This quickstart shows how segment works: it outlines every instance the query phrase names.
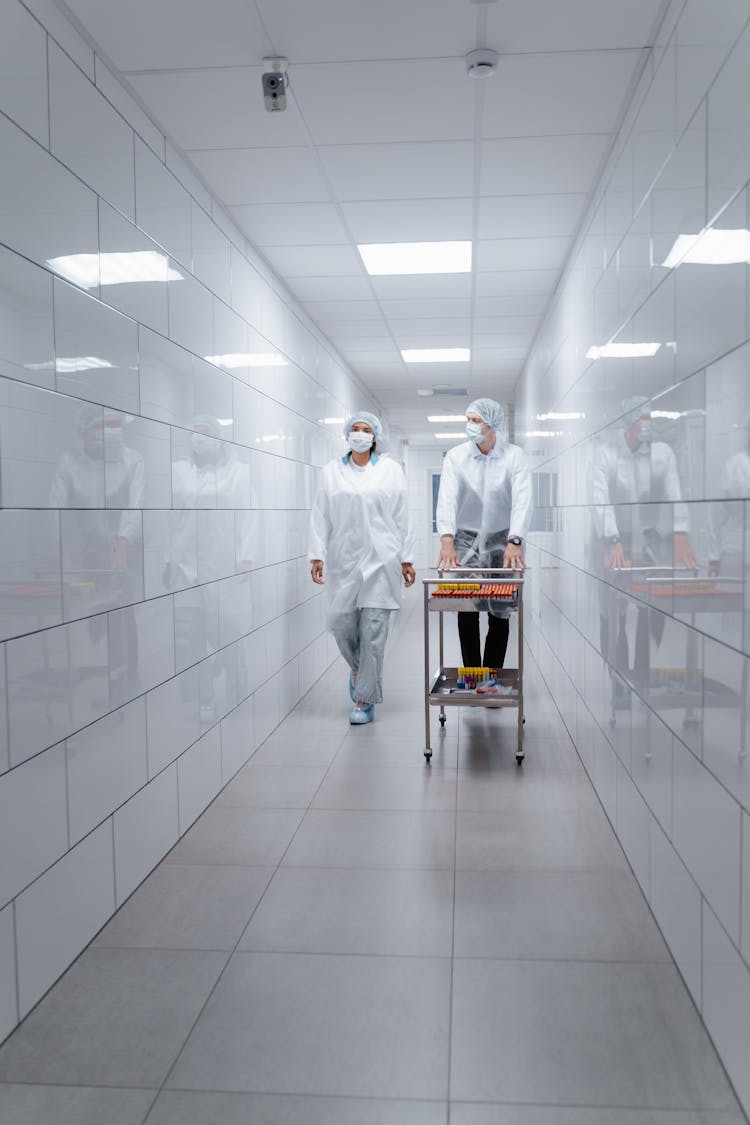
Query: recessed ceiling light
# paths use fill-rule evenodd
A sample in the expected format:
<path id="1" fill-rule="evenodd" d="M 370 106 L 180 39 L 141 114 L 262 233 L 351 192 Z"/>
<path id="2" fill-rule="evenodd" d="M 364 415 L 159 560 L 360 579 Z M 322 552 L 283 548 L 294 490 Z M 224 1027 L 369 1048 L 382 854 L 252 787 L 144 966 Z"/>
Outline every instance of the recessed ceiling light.
<path id="1" fill-rule="evenodd" d="M 599 346 L 591 346 L 586 353 L 586 358 L 592 359 L 607 358 L 626 358 L 653 357 L 662 345 L 658 342 L 628 343 L 609 343 Z"/>
<path id="2" fill-rule="evenodd" d="M 526 431 L 524 436 L 531 437 L 551 437 L 560 435 L 560 431 L 531 430 L 530 431 Z"/>
<path id="3" fill-rule="evenodd" d="M 465 422 L 466 414 L 456 414 L 452 415 L 435 415 L 427 416 L 427 420 L 432 423 L 441 422 Z"/>
<path id="4" fill-rule="evenodd" d="M 436 439 L 465 439 L 466 435 L 465 432 L 438 432 L 433 434 Z"/>
<path id="5" fill-rule="evenodd" d="M 90 289 L 100 285 L 107 285 L 150 282 L 162 282 L 185 279 L 180 272 L 170 267 L 168 257 L 155 251 L 139 251 L 135 252 L 109 252 L 98 254 L 77 254 L 48 259 L 45 263 L 58 275 L 83 288 Z"/>
<path id="6" fill-rule="evenodd" d="M 468 241 L 446 241 L 442 242 L 391 243 L 379 244 L 362 244 L 357 246 L 367 271 L 371 276 L 417 274 L 454 273 L 471 273 L 472 255 L 472 243 Z"/>
<path id="7" fill-rule="evenodd" d="M 662 265 L 668 268 L 676 267 L 682 264 L 696 264 L 717 265 L 750 263 L 750 229 L 715 229 L 711 228 L 691 235 L 679 235 Z"/>
<path id="8" fill-rule="evenodd" d="M 326 417 L 321 420 L 322 424 L 329 425 L 343 425 L 345 420 L 343 417 L 339 418 L 335 417 Z"/>
<path id="9" fill-rule="evenodd" d="M 401 354 L 406 363 L 445 363 L 468 362 L 470 358 L 470 348 L 426 348 L 424 349 L 401 349 Z"/>
<path id="10" fill-rule="evenodd" d="M 585 419 L 586 416 L 584 412 L 549 412 L 542 414 L 537 414 L 536 417 L 538 421 L 557 420 L 574 420 Z"/>

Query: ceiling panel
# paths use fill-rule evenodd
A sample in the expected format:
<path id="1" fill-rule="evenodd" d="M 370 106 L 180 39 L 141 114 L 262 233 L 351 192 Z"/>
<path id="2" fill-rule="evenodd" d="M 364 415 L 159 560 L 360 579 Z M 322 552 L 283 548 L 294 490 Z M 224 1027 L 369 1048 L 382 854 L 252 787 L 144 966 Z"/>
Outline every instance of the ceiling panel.
<path id="1" fill-rule="evenodd" d="M 365 272 L 359 254 L 350 246 L 334 246 L 307 246 L 265 247 L 264 254 L 271 267 L 283 276 L 291 279 L 297 277 L 334 276 L 341 277 L 350 275 L 360 276 Z"/>
<path id="2" fill-rule="evenodd" d="M 294 66 L 292 95 L 303 109 L 304 118 L 316 145 L 331 145 L 473 138 L 476 84 L 467 76 L 462 58 L 342 63 L 335 66 Z"/>
<path id="3" fill-rule="evenodd" d="M 159 123 L 171 136 L 179 137 L 181 146 L 186 150 L 201 149 L 258 148 L 307 145 L 307 137 L 298 111 L 292 103 L 284 113 L 269 113 L 265 111 L 261 83 L 262 66 L 254 67 L 212 69 L 128 75 L 128 80 L 142 100 L 150 106 Z"/>
<path id="4" fill-rule="evenodd" d="M 133 0 L 120 4 L 104 3 L 100 0 L 66 0 L 67 6 L 121 71 L 144 69 L 243 65 L 260 61 L 264 55 L 271 53 L 271 46 L 254 6 L 245 0 L 214 0 L 210 3 L 187 3 L 183 0 Z"/>
<path id="5" fill-rule="evenodd" d="M 572 234 L 577 228 L 583 216 L 587 196 L 583 193 L 525 196 L 521 195 L 509 196 L 485 197 L 479 201 L 478 237 L 483 239 L 516 237 L 555 236 Z"/>
<path id="6" fill-rule="evenodd" d="M 267 246 L 341 244 L 349 245 L 350 241 L 337 209 L 334 205 L 320 203 L 258 204 L 230 208 L 230 213 L 252 242 L 261 249 Z"/>
<path id="7" fill-rule="evenodd" d="M 392 320 L 391 327 L 395 338 L 404 347 L 429 347 L 430 339 L 440 339 L 440 346 L 450 346 L 445 343 L 445 337 L 461 339 L 461 346 L 467 346 L 471 329 L 471 317 L 463 318 L 420 318 Z"/>
<path id="8" fill-rule="evenodd" d="M 536 320 L 543 311 L 549 299 L 548 294 L 515 294 L 508 296 L 477 297 L 474 302 L 474 311 L 477 317 L 533 316 Z"/>
<path id="9" fill-rule="evenodd" d="M 319 151 L 335 194 L 341 201 L 356 200 L 453 197 L 473 194 L 473 143 L 468 141 L 339 146 L 320 147 Z"/>
<path id="10" fill-rule="evenodd" d="M 369 281 L 366 277 L 325 277 L 317 276 L 311 277 L 286 278 L 285 280 L 291 290 L 304 305 L 308 300 L 315 301 L 343 301 L 360 298 L 366 300 L 372 298 L 372 292 Z"/>
<path id="11" fill-rule="evenodd" d="M 347 321 L 328 321 L 322 318 L 319 322 L 320 326 L 329 337 L 338 341 L 350 341 L 370 337 L 379 337 L 386 338 L 391 341 L 390 329 L 383 318 L 379 320 Z"/>
<path id="12" fill-rule="evenodd" d="M 486 297 L 534 295 L 547 295 L 553 292 L 559 277 L 559 270 L 524 270 L 513 273 L 509 271 L 483 274 L 478 275 L 476 281 L 476 295 Z"/>
<path id="13" fill-rule="evenodd" d="M 259 11 L 278 51 L 298 61 L 331 61 L 394 58 L 430 58 L 443 55 L 462 56 L 475 46 L 475 28 L 476 14 L 469 5 L 421 0 L 380 0 L 376 3 L 360 3 L 353 7 L 351 0 L 304 0 L 257 0 Z"/>
<path id="14" fill-rule="evenodd" d="M 304 202 L 329 201 L 329 193 L 313 152 L 305 148 L 196 151 L 190 153 L 190 158 L 227 207 L 253 203 Z M 269 176 L 269 169 L 273 169 L 273 175 Z"/>
<path id="15" fill-rule="evenodd" d="M 516 137 L 567 134 L 574 120 L 577 133 L 611 132 L 622 107 L 623 93 L 641 57 L 640 51 L 608 51 L 604 52 L 522 55 L 501 57 L 497 72 L 482 86 L 486 92 L 483 121 L 484 137 Z"/>
<path id="16" fill-rule="evenodd" d="M 610 139 L 606 134 L 577 135 L 489 140 L 482 144 L 482 167 L 479 190 L 485 195 L 547 194 L 551 183 L 561 193 L 590 191 Z"/>
<path id="17" fill-rule="evenodd" d="M 383 316 L 383 311 L 378 303 L 373 300 L 308 300 L 305 305 L 308 313 L 315 321 L 338 322 L 347 322 L 353 320 L 380 320 Z"/>
<path id="18" fill-rule="evenodd" d="M 383 300 L 380 304 L 384 315 L 394 323 L 402 319 L 426 317 L 470 317 L 472 305 L 470 298 L 447 299 L 428 299 L 395 301 Z"/>
<path id="19" fill-rule="evenodd" d="M 470 274 L 454 274 L 450 275 L 393 276 L 375 277 L 371 279 L 372 289 L 377 297 L 388 300 L 445 298 L 471 298 L 472 278 Z"/>
<path id="20" fill-rule="evenodd" d="M 356 243 L 407 241 L 467 240 L 472 238 L 473 214 L 473 198 L 468 197 L 455 199 L 421 199 L 347 202 L 342 205 L 342 210 L 352 237 Z"/>
<path id="21" fill-rule="evenodd" d="M 480 241 L 476 248 L 476 268 L 480 273 L 504 270 L 517 270 L 558 269 L 563 263 L 567 251 L 570 245 L 570 237 L 549 237 L 547 238 L 517 238 Z"/>
<path id="22" fill-rule="evenodd" d="M 515 0 L 487 7 L 487 41 L 498 50 L 525 52 L 642 47 L 648 44 L 660 6 L 655 0 L 628 0 L 627 4 L 616 2 L 604 3 L 599 0 Z"/>

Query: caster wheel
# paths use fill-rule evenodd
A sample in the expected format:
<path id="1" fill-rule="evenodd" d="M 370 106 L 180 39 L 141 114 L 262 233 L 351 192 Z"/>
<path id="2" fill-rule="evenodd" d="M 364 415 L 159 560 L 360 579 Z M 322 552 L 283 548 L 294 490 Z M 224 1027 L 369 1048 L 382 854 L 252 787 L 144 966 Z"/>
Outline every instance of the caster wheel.
<path id="1" fill-rule="evenodd" d="M 432 755 L 432 751 L 430 750 L 425 750 L 424 753 L 425 758 L 427 763 L 430 763 Z"/>
<path id="2" fill-rule="evenodd" d="M 516 761 L 518 765 L 521 765 L 524 759 L 525 755 L 524 753 L 517 753 L 516 756 Z"/>
<path id="3" fill-rule="evenodd" d="M 446 718 L 445 716 L 441 716 L 440 715 L 439 720 L 441 727 L 444 727 L 446 723 Z"/>
<path id="4" fill-rule="evenodd" d="M 524 715 L 522 718 L 522 724 L 525 725 L 526 723 L 526 719 Z"/>

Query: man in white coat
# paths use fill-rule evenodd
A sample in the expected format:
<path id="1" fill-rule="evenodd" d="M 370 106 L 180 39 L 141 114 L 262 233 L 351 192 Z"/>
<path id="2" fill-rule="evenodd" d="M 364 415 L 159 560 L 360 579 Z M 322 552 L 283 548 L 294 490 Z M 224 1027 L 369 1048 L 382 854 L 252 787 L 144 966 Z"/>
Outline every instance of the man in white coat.
<path id="1" fill-rule="evenodd" d="M 328 621 L 338 646 L 351 671 L 348 690 L 355 705 L 350 714 L 350 723 L 360 725 L 373 721 L 375 704 L 382 701 L 382 667 L 391 614 L 400 608 L 402 582 L 408 587 L 414 583 L 413 541 L 409 526 L 405 477 L 398 463 L 377 453 L 377 443 L 383 434 L 380 420 L 368 411 L 351 415 L 343 429 L 350 451 L 323 467 L 321 481 L 311 512 L 309 555 L 313 582 L 328 585 Z"/>
<path id="2" fill-rule="evenodd" d="M 502 435 L 504 415 L 501 405 L 488 397 L 471 402 L 466 412 L 468 440 L 447 452 L 444 461 L 437 504 L 436 523 L 442 541 L 437 567 L 444 570 L 459 567 L 524 569 L 523 544 L 531 521 L 532 507 L 531 479 L 525 454 L 521 448 L 505 441 Z M 488 631 L 481 660 L 479 614 L 475 612 L 457 613 L 463 665 L 501 668 L 504 662 L 509 633 L 508 610 L 490 611 Z"/>

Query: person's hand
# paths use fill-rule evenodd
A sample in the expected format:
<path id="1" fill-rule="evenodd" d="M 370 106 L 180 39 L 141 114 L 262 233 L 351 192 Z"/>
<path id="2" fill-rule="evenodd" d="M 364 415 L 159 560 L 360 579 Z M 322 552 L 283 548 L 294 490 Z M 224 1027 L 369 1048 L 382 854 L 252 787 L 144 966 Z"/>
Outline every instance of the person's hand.
<path id="1" fill-rule="evenodd" d="M 605 555 L 604 560 L 605 567 L 609 569 L 620 569 L 624 568 L 628 565 L 626 561 L 622 542 L 618 542 L 610 545 Z"/>
<path id="2" fill-rule="evenodd" d="M 453 536 L 447 535 L 440 538 L 441 542 L 440 553 L 437 562 L 437 569 L 442 570 L 458 569 L 459 565 L 459 561 L 455 549 Z"/>
<path id="3" fill-rule="evenodd" d="M 317 559 L 312 560 L 311 569 L 311 575 L 313 582 L 320 585 L 324 584 L 323 573 L 324 565 L 322 560 Z"/>
<path id="4" fill-rule="evenodd" d="M 675 565 L 680 565 L 690 569 L 697 569 L 698 564 L 693 551 L 689 536 L 686 532 L 680 532 L 674 534 L 674 555 Z"/>
<path id="5" fill-rule="evenodd" d="M 410 563 L 402 563 L 401 566 L 402 574 L 406 588 L 408 588 L 414 584 L 416 577 L 415 571 L 413 565 Z"/>
<path id="6" fill-rule="evenodd" d="M 128 541 L 123 537 L 118 537 L 114 543 L 112 559 L 112 566 L 113 570 L 118 571 L 126 569 L 127 563 L 127 553 Z"/>
<path id="7" fill-rule="evenodd" d="M 503 560 L 503 568 L 517 570 L 526 570 L 526 565 L 523 558 L 522 546 L 512 543 L 508 543 L 505 548 Z"/>

